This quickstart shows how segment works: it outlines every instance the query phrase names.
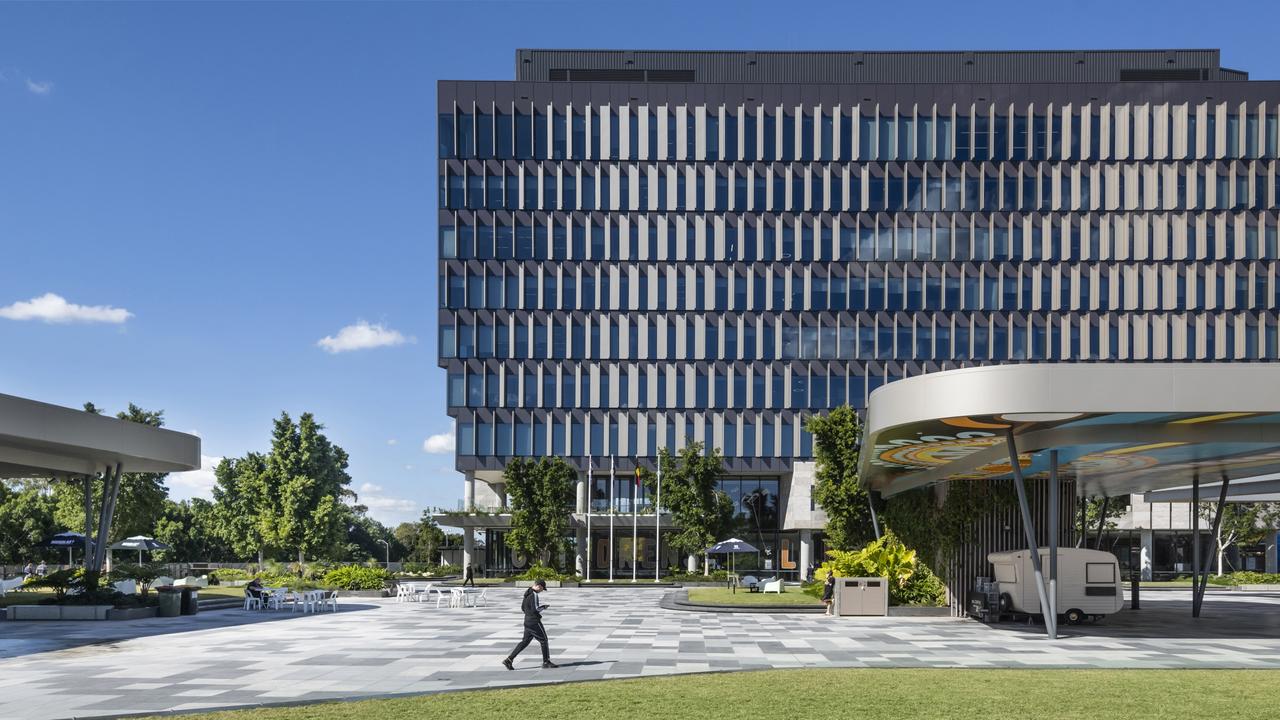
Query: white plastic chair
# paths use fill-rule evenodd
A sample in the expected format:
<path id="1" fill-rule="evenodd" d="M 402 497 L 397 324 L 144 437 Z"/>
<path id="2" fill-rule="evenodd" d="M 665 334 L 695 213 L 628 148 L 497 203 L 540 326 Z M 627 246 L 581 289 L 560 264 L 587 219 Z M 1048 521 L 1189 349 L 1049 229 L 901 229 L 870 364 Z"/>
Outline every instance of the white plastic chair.
<path id="1" fill-rule="evenodd" d="M 450 588 L 451 596 L 449 607 L 454 608 L 463 606 L 465 601 L 465 594 L 462 588 Z"/>
<path id="2" fill-rule="evenodd" d="M 774 579 L 774 580 L 763 582 L 762 593 L 768 593 L 772 592 L 780 595 L 783 591 L 783 583 L 781 579 Z"/>
<path id="3" fill-rule="evenodd" d="M 267 600 L 268 609 L 277 610 L 283 609 L 283 605 L 289 593 L 289 588 L 285 587 L 279 587 L 275 588 L 265 588 L 269 593 Z"/>
<path id="4" fill-rule="evenodd" d="M 412 598 L 415 589 L 413 585 L 408 583 L 398 583 L 397 588 L 396 600 L 399 604 L 405 602 Z"/>
<path id="5" fill-rule="evenodd" d="M 249 594 L 245 594 L 244 599 L 244 610 L 259 610 L 263 609 L 263 599 L 259 596 Z"/>
<path id="6" fill-rule="evenodd" d="M 320 610 L 324 610 L 326 606 L 333 612 L 338 612 L 338 590 L 325 592 L 321 591 L 318 601 Z"/>
<path id="7" fill-rule="evenodd" d="M 487 597 L 487 589 L 481 589 L 480 593 L 472 595 L 471 605 L 474 607 L 478 607 L 482 602 L 486 607 L 488 606 Z"/>

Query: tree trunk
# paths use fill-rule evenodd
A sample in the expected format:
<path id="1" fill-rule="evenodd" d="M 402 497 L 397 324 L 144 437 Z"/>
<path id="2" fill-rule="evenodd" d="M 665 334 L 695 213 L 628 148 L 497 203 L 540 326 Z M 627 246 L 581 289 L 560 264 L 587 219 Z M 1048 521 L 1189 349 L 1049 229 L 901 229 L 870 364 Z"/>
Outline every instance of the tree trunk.
<path id="1" fill-rule="evenodd" d="M 704 554 L 704 575 L 708 576 L 710 575 L 709 564 L 709 555 Z"/>
<path id="2" fill-rule="evenodd" d="M 298 551 L 298 571 L 299 577 L 303 577 L 304 573 L 304 563 L 305 561 L 303 552 L 300 548 Z"/>
<path id="3" fill-rule="evenodd" d="M 1217 555 L 1217 577 L 1223 577 L 1223 568 L 1225 548 L 1221 545 L 1219 545 Z"/>
<path id="4" fill-rule="evenodd" d="M 258 557 L 258 570 L 261 571 L 263 563 L 263 551 L 261 547 L 259 547 L 257 555 Z"/>

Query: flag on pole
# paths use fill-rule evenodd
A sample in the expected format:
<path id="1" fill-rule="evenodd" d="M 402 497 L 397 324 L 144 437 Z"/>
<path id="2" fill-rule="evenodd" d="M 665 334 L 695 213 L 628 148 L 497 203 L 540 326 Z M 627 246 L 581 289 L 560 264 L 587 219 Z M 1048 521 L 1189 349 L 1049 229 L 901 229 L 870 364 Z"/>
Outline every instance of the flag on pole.
<path id="1" fill-rule="evenodd" d="M 633 487 L 632 510 L 633 508 L 633 542 L 632 579 L 633 583 L 637 581 L 638 551 L 638 494 L 640 485 L 641 473 L 640 468 L 636 467 L 636 481 Z"/>
<path id="2" fill-rule="evenodd" d="M 609 545 L 609 581 L 613 582 L 614 568 L 615 564 L 614 553 L 614 516 L 616 505 L 615 494 L 616 486 L 614 456 L 610 455 L 610 490 L 609 513 L 610 528 Z"/>
<path id="3" fill-rule="evenodd" d="M 657 482 L 655 507 L 655 583 L 660 582 L 661 574 L 660 549 L 661 511 L 661 498 L 662 472 L 661 455 L 659 455 L 657 465 Z"/>

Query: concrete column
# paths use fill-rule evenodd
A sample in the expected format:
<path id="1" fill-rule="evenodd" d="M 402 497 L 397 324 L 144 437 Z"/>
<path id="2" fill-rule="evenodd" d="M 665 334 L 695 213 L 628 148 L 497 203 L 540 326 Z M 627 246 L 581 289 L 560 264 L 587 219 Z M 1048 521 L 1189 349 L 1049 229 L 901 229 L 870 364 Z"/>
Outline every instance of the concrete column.
<path id="1" fill-rule="evenodd" d="M 476 480 L 473 473 L 469 472 L 465 474 L 464 487 L 464 511 L 469 512 L 473 510 L 475 503 L 475 486 Z"/>
<path id="2" fill-rule="evenodd" d="M 801 582 L 811 580 L 809 568 L 813 561 L 813 539 L 811 530 L 801 530 L 800 535 L 799 565 Z"/>
<path id="3" fill-rule="evenodd" d="M 577 528 L 575 538 L 576 538 L 575 549 L 575 572 L 579 575 L 585 578 L 587 574 L 587 568 L 586 549 L 588 541 L 585 528 Z"/>
<path id="4" fill-rule="evenodd" d="M 1142 530 L 1140 533 L 1140 552 L 1139 561 L 1140 579 L 1148 581 L 1152 580 L 1152 575 L 1154 544 L 1153 530 Z"/>
<path id="5" fill-rule="evenodd" d="M 473 565 L 474 535 L 474 530 L 470 528 L 464 528 L 463 537 L 463 564 L 465 573 L 465 568 Z M 470 482 L 474 482 L 472 479 Z"/>
<path id="6" fill-rule="evenodd" d="M 585 475 L 579 475 L 575 484 L 576 494 L 576 513 L 582 514 L 587 512 L 588 504 L 588 489 Z"/>

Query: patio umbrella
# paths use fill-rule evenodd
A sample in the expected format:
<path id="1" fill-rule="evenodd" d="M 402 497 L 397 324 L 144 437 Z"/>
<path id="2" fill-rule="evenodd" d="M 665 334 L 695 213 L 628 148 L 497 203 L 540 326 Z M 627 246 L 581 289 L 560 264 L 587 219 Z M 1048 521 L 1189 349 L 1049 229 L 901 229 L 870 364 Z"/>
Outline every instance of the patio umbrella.
<path id="1" fill-rule="evenodd" d="M 168 550 L 172 547 L 151 537 L 142 536 L 132 536 L 113 544 L 109 546 L 109 550 L 138 550 L 138 564 L 142 565 L 142 555 L 143 551 L 151 552 L 157 550 Z"/>
<path id="2" fill-rule="evenodd" d="M 83 547 L 85 543 L 85 536 L 81 533 L 70 531 L 65 531 L 55 535 L 42 545 L 46 547 L 66 547 L 68 552 L 68 565 L 72 565 L 72 549 L 78 547 Z M 90 544 L 92 547 L 92 540 Z"/>
<path id="3" fill-rule="evenodd" d="M 752 553 L 759 552 L 758 549 L 743 540 L 735 538 L 731 538 L 726 540 L 719 542 L 706 550 L 706 554 L 725 554 L 729 555 L 731 562 L 731 572 L 734 571 L 733 567 L 734 559 L 737 553 Z"/>

